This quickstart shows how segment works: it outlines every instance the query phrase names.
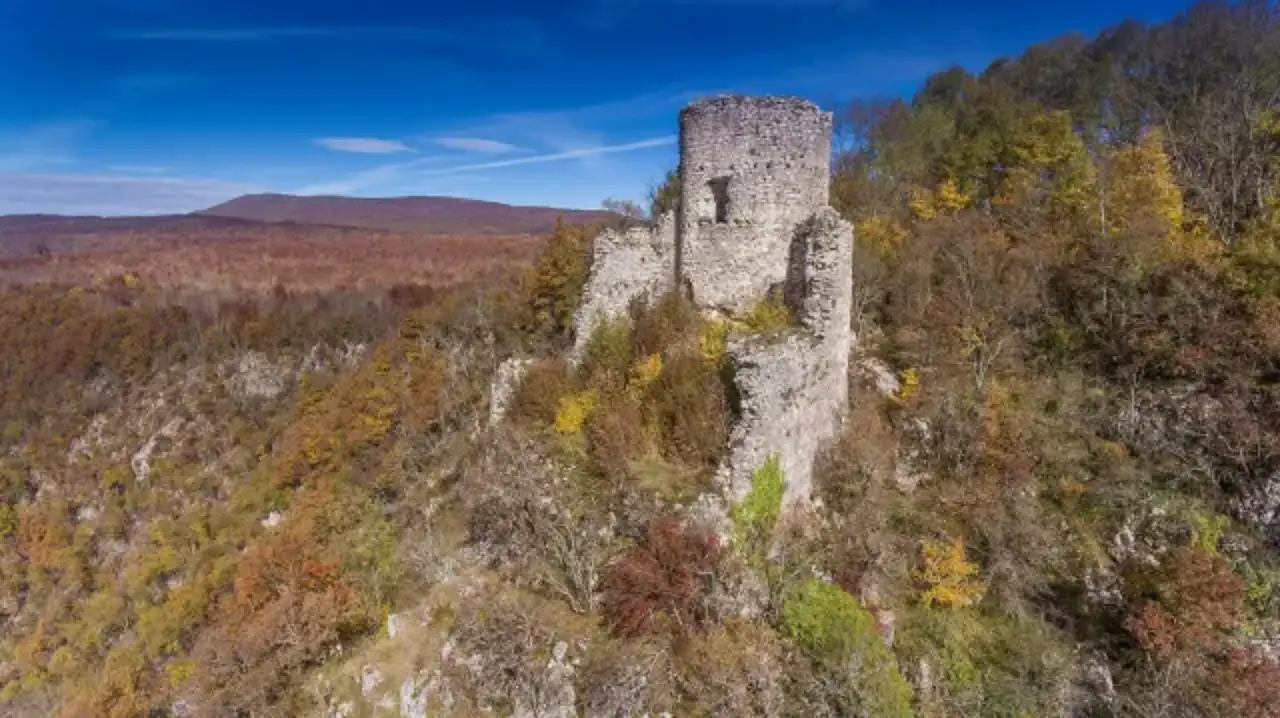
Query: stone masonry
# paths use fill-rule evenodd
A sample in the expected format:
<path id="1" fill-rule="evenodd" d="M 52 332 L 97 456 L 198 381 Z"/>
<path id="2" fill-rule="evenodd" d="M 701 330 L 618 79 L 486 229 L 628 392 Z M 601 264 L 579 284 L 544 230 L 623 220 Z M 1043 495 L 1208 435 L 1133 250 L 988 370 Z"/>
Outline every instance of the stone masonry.
<path id="1" fill-rule="evenodd" d="M 680 113 L 680 170 L 682 197 L 679 214 L 662 216 L 652 227 L 605 231 L 596 241 L 593 268 L 575 324 L 575 344 L 571 358 L 576 363 L 596 325 L 607 318 L 623 314 L 633 300 L 681 288 L 701 310 L 723 317 L 736 315 L 778 287 L 798 319 L 796 327 L 779 335 L 741 337 L 731 340 L 728 350 L 740 402 L 727 457 L 718 474 L 725 499 L 738 500 L 749 491 L 752 473 L 776 452 L 786 477 L 786 502 L 791 504 L 809 499 L 813 461 L 822 443 L 836 434 L 848 403 L 848 364 L 851 347 L 852 229 L 828 205 L 832 117 L 814 104 L 796 98 L 727 96 L 696 101 Z"/>
<path id="2" fill-rule="evenodd" d="M 680 113 L 680 169 L 682 197 L 677 248 L 680 279 L 686 283 L 699 307 L 733 312 L 758 299 L 786 276 L 790 249 L 796 228 L 812 215 L 828 205 L 832 124 L 831 115 L 810 103 L 787 98 L 763 97 L 722 97 L 691 104 Z"/>
<path id="3" fill-rule="evenodd" d="M 673 286 L 676 256 L 676 219 L 671 213 L 659 218 L 655 227 L 632 227 L 623 231 L 609 230 L 602 233 L 594 241 L 592 271 L 584 291 L 584 301 L 574 320 L 575 344 L 570 358 L 576 363 L 593 329 L 603 320 L 626 313 L 630 302 L 638 296 L 658 296 Z"/>

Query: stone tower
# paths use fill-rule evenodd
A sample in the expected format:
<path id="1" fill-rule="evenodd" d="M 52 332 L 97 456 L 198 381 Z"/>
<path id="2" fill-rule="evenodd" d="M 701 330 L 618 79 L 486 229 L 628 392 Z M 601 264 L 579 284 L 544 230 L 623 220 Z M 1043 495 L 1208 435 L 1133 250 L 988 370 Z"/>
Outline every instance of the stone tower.
<path id="1" fill-rule="evenodd" d="M 676 273 L 700 307 L 731 312 L 764 295 L 774 285 L 784 282 L 794 235 L 803 222 L 828 205 L 832 116 L 807 100 L 782 97 L 721 96 L 687 105 L 680 113 L 680 172 L 683 194 L 677 232 Z"/>
<path id="2" fill-rule="evenodd" d="M 686 289 L 699 309 L 731 318 L 778 287 L 797 319 L 794 326 L 776 335 L 731 337 L 726 348 L 738 400 L 726 457 L 716 473 L 724 500 L 739 501 L 750 489 L 753 472 L 776 454 L 785 477 L 785 501 L 790 504 L 808 500 L 814 460 L 822 444 L 838 433 L 848 402 L 848 365 L 851 348 L 852 228 L 828 205 L 832 116 L 813 104 L 796 98 L 727 96 L 698 101 L 680 113 L 681 211 L 658 218 L 652 226 L 604 231 L 594 242 L 592 269 L 575 322 L 574 364 L 580 359 L 592 333 L 601 322 L 624 314 L 633 299 L 658 296 L 675 288 Z"/>

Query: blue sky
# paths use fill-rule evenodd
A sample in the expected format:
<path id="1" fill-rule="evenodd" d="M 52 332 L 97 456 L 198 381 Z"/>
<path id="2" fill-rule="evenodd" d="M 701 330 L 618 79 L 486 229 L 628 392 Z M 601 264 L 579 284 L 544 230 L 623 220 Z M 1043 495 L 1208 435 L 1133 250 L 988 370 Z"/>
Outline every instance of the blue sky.
<path id="1" fill-rule="evenodd" d="M 1160 0 L 933 2 L 916 0 L 195 0 L 0 0 L 0 213 L 152 214 L 196 210 L 243 193 L 266 191 L 367 196 L 446 195 L 590 209 L 607 197 L 639 199 L 675 160 L 676 111 L 696 96 L 726 91 L 797 94 L 825 104 L 858 96 L 909 94 L 929 73 L 957 64 L 978 70 L 991 60 L 1068 31 L 1091 33 L 1128 17 L 1162 21 L 1184 4 Z"/>

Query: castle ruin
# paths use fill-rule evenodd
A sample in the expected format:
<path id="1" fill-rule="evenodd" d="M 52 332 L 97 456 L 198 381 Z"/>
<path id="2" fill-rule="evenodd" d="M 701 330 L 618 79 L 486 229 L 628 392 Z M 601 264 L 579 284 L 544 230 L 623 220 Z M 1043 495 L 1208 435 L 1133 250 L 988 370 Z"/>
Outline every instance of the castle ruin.
<path id="1" fill-rule="evenodd" d="M 781 97 L 722 96 L 695 102 L 680 111 L 680 175 L 682 196 L 678 212 L 657 218 L 653 226 L 605 231 L 595 242 L 593 267 L 575 323 L 575 364 L 596 326 L 610 317 L 624 314 L 633 300 L 681 288 L 704 311 L 728 318 L 739 314 L 773 291 L 780 291 L 796 318 L 796 326 L 780 335 L 731 337 L 727 347 L 739 401 L 737 420 L 731 430 L 729 453 L 718 474 L 725 497 L 737 501 L 749 491 L 752 473 L 776 452 L 785 474 L 787 504 L 809 499 L 813 462 L 821 443 L 837 433 L 848 401 L 848 367 L 851 348 L 852 228 L 828 206 L 832 116 L 806 100 Z"/>

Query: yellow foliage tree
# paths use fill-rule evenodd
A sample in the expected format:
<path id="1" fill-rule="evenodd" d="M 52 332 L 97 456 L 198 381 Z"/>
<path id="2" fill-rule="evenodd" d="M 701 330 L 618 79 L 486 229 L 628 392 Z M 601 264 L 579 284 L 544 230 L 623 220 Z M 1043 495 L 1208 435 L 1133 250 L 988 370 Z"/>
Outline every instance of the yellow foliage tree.
<path id="1" fill-rule="evenodd" d="M 981 599 L 986 589 L 985 585 L 978 577 L 979 567 L 967 559 L 964 542 L 957 539 L 949 541 L 925 540 L 922 546 L 922 568 L 917 573 L 916 578 L 926 586 L 921 595 L 921 602 L 928 606 L 960 608 L 972 605 Z"/>
<path id="2" fill-rule="evenodd" d="M 1151 129 L 1136 144 L 1116 151 L 1109 157 L 1106 187 L 1106 223 L 1109 231 L 1125 232 L 1142 221 L 1156 221 L 1164 234 L 1172 233 L 1181 228 L 1184 220 L 1184 208 L 1182 192 L 1176 182 L 1170 161 L 1163 147 L 1163 135 L 1159 129 Z"/>
<path id="3" fill-rule="evenodd" d="M 555 417 L 554 428 L 557 433 L 564 435 L 572 435 L 580 432 L 588 419 L 594 414 L 598 403 L 598 392 L 594 389 L 567 395 L 560 399 Z"/>
<path id="4" fill-rule="evenodd" d="M 581 300 L 581 294 L 589 273 L 588 254 L 590 243 L 589 230 L 559 221 L 533 268 L 530 302 L 535 326 L 551 328 L 556 331 L 566 331 L 571 327 L 573 317 Z"/>
<path id="5" fill-rule="evenodd" d="M 1034 117 L 1014 131 L 1003 158 L 1006 169 L 994 202 L 999 205 L 1012 206 L 1041 205 L 1058 217 L 1091 216 L 1096 194 L 1096 173 L 1082 139 L 1076 134 L 1069 112 L 1056 111 Z"/>
<path id="6" fill-rule="evenodd" d="M 1123 234 L 1149 232 L 1159 239 L 1158 247 L 1162 259 L 1203 259 L 1215 253 L 1217 246 L 1204 223 L 1196 220 L 1187 209 L 1170 160 L 1165 150 L 1165 138 L 1159 128 L 1152 128 L 1135 144 L 1115 151 L 1108 159 L 1102 211 L 1104 225 L 1108 233 Z"/>
<path id="7" fill-rule="evenodd" d="M 628 390 L 635 399 L 639 400 L 647 388 L 661 376 L 663 365 L 662 354 L 654 353 L 636 362 L 632 369 L 632 374 L 628 383 Z"/>
<path id="8" fill-rule="evenodd" d="M 916 186 L 911 189 L 908 204 L 917 219 L 928 221 L 944 215 L 953 214 L 972 205 L 972 197 L 963 191 L 953 179 L 946 179 L 934 190 Z"/>

